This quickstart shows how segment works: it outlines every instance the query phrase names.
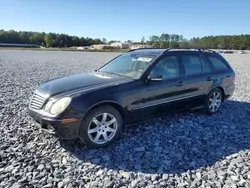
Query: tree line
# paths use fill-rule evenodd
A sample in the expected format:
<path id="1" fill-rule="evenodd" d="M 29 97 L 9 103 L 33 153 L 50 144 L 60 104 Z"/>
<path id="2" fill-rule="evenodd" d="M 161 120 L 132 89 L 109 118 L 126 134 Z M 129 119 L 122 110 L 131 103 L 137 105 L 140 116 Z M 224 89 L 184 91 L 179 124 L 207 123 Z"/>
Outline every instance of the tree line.
<path id="1" fill-rule="evenodd" d="M 146 41 L 145 40 L 144 36 L 141 41 L 142 44 L 146 44 L 151 45 L 155 47 L 166 48 L 194 48 L 213 49 L 225 49 L 246 50 L 250 50 L 250 35 L 231 35 L 211 36 L 207 36 L 199 38 L 199 37 L 195 38 L 191 38 L 190 40 L 185 39 L 182 35 L 172 34 L 166 34 L 164 33 L 159 36 L 154 35 L 148 38 L 150 39 Z"/>
<path id="2" fill-rule="evenodd" d="M 141 41 L 135 42 L 128 40 L 127 42 L 138 44 L 143 44 L 152 45 L 153 47 L 166 48 L 192 48 L 215 49 L 225 49 L 246 50 L 250 50 L 250 35 L 231 35 L 211 36 L 191 38 L 190 40 L 185 39 L 182 35 L 174 34 L 169 34 L 163 33 L 159 36 L 153 34 L 147 41 L 144 36 Z M 116 42 L 113 40 L 108 42 L 105 38 L 96 38 L 94 39 L 86 37 L 71 36 L 66 34 L 50 33 L 41 32 L 21 31 L 17 31 L 11 30 L 7 31 L 3 30 L 0 30 L 0 43 L 30 44 L 34 44 L 46 47 L 61 47 L 84 46 L 89 46 L 95 44 L 102 44 Z"/>
<path id="3" fill-rule="evenodd" d="M 7 31 L 3 30 L 0 30 L 0 43 L 4 43 L 23 44 L 34 44 L 46 47 L 62 47 L 83 46 L 87 46 L 95 44 L 100 44 L 104 43 L 107 39 L 102 39 L 102 40 L 98 38 L 94 39 L 86 37 L 86 38 L 82 37 L 72 36 L 66 34 L 50 33 L 41 32 L 21 31 L 17 31 L 19 32 L 12 30 Z"/>

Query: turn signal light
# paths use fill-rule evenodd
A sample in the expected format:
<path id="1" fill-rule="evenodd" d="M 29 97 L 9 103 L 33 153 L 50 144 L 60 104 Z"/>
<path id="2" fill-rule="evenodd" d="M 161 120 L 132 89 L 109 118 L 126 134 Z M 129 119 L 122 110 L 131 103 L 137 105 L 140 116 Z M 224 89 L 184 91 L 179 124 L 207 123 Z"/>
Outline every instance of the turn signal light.
<path id="1" fill-rule="evenodd" d="M 60 122 L 63 124 L 72 123 L 72 122 L 76 122 L 78 120 L 75 118 L 70 118 L 68 119 L 64 119 Z"/>

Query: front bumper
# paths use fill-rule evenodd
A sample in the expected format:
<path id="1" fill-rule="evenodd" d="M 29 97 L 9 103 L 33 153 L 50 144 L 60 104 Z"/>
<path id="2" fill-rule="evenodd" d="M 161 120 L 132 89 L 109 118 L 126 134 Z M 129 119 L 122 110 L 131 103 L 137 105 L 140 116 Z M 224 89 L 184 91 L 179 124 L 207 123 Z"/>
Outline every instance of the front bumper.
<path id="1" fill-rule="evenodd" d="M 34 121 L 35 125 L 39 127 L 42 131 L 50 134 L 62 139 L 73 139 L 78 138 L 79 129 L 81 120 L 78 119 L 77 121 L 69 123 L 62 123 L 62 120 L 64 119 L 60 119 L 49 117 L 47 117 L 43 115 L 37 111 L 30 109 L 29 110 L 29 114 L 32 118 Z"/>

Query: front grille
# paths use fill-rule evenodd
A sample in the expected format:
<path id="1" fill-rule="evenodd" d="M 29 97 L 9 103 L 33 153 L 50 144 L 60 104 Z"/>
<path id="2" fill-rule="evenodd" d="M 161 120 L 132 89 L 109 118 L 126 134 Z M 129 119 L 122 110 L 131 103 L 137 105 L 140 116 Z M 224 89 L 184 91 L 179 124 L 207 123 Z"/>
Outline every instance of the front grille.
<path id="1" fill-rule="evenodd" d="M 46 97 L 43 96 L 35 92 L 33 96 L 32 97 L 30 104 L 30 108 L 35 109 L 41 109 L 44 104 L 46 100 Z"/>

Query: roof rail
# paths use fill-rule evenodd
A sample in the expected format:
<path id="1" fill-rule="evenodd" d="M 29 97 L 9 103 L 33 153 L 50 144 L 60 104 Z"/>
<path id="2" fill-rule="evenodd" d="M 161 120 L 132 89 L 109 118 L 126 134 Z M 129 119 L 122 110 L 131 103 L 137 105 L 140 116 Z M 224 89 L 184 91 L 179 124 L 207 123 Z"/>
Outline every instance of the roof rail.
<path id="1" fill-rule="evenodd" d="M 132 49 L 127 52 L 137 51 L 135 50 L 141 50 L 154 49 L 159 49 L 157 48 L 139 48 L 135 49 Z"/>
<path id="2" fill-rule="evenodd" d="M 199 49 L 201 48 L 197 49 L 197 50 L 202 51 L 206 51 L 214 53 L 216 53 L 216 51 L 208 49 Z"/>
<path id="3" fill-rule="evenodd" d="M 166 48 L 164 52 L 163 53 L 167 52 L 171 49 L 170 48 Z"/>
<path id="4" fill-rule="evenodd" d="M 207 52 L 218 53 L 216 51 L 208 49 L 198 48 L 187 48 L 187 51 L 189 49 L 190 50 L 194 50 L 202 52 L 209 51 Z M 164 53 L 172 49 L 170 48 L 137 48 L 139 49 L 134 49 L 127 51 L 130 52 L 138 50 L 155 49 L 164 49 L 166 50 L 162 53 Z"/>
<path id="5" fill-rule="evenodd" d="M 216 51 L 212 50 L 209 49 L 208 51 L 210 52 L 217 53 Z"/>
<path id="6" fill-rule="evenodd" d="M 127 52 L 137 51 L 135 50 L 141 50 L 143 48 L 139 48 L 135 49 L 132 49 Z"/>

